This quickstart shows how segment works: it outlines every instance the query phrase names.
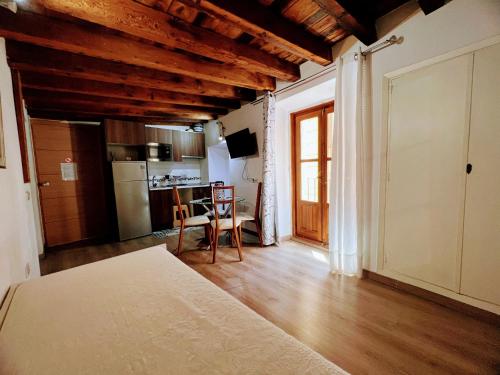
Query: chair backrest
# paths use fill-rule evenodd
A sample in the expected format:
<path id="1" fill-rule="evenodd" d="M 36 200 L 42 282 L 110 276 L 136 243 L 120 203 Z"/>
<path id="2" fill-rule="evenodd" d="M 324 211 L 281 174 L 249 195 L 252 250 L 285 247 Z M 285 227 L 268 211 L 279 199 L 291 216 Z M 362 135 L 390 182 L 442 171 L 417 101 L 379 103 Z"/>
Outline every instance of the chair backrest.
<path id="1" fill-rule="evenodd" d="M 178 219 L 182 226 L 184 223 L 184 215 L 182 209 L 182 205 L 179 194 L 178 188 L 174 186 L 173 189 L 173 193 L 174 197 L 177 207 Z"/>
<path id="2" fill-rule="evenodd" d="M 257 190 L 257 194 L 255 208 L 254 218 L 256 221 L 260 220 L 260 214 L 261 200 L 262 186 L 262 182 L 259 182 L 258 185 Z"/>
<path id="3" fill-rule="evenodd" d="M 233 228 L 236 228 L 236 212 L 235 195 L 235 191 L 234 186 L 212 186 L 212 199 L 214 210 L 216 223 L 218 227 L 219 217 L 219 210 L 218 206 L 220 205 L 231 204 L 231 215 L 233 223 Z M 225 193 L 228 192 L 229 196 Z"/>
<path id="4" fill-rule="evenodd" d="M 217 186 L 218 187 L 223 186 L 225 185 L 224 181 L 216 181 L 214 182 L 210 182 L 210 186 L 212 190 L 212 194 L 213 192 L 213 187 Z M 223 192 L 222 193 L 223 195 Z M 213 200 L 213 197 L 212 198 Z"/>

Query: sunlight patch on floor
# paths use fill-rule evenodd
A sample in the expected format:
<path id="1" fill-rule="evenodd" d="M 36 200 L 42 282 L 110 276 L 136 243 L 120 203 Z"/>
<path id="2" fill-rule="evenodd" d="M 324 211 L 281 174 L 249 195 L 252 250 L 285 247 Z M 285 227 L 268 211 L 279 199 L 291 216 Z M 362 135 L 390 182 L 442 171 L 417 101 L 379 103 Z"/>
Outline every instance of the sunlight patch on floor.
<path id="1" fill-rule="evenodd" d="M 324 263 L 328 264 L 329 262 L 327 257 L 326 254 L 323 253 L 319 251 L 311 250 L 311 252 L 314 258 Z"/>

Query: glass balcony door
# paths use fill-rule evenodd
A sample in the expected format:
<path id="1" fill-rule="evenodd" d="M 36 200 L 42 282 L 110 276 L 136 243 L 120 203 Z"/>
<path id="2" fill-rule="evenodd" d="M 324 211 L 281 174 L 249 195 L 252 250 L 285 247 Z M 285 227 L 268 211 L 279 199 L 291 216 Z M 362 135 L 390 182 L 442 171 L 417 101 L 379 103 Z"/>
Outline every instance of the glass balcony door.
<path id="1" fill-rule="evenodd" d="M 333 117 L 333 103 L 331 103 L 292 114 L 293 157 L 294 187 L 294 235 L 325 244 L 328 242 L 328 198 L 330 174 L 330 166 L 332 153 Z"/>

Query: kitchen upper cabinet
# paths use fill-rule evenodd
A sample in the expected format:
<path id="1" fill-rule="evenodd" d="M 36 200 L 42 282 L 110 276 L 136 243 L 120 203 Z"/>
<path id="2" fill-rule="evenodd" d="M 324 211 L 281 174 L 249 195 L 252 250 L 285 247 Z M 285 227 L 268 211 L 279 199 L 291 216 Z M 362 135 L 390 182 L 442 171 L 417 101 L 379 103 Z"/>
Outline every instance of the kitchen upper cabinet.
<path id="1" fill-rule="evenodd" d="M 176 161 L 182 161 L 183 147 L 183 134 L 186 132 L 177 131 L 173 131 L 172 134 L 173 154 L 173 160 Z"/>
<path id="2" fill-rule="evenodd" d="M 205 137 L 204 133 L 195 133 L 185 132 L 183 135 L 183 152 L 181 156 L 191 158 L 205 158 Z"/>
<path id="3" fill-rule="evenodd" d="M 143 123 L 131 122 L 127 121 L 115 120 L 105 120 L 104 122 L 106 138 L 106 143 L 111 144 L 134 145 L 144 145 L 145 141 L 145 127 Z"/>
<path id="4" fill-rule="evenodd" d="M 172 144 L 173 141 L 172 136 L 172 130 L 168 129 L 164 129 L 152 127 L 145 127 L 145 143 L 149 143 Z"/>
<path id="5" fill-rule="evenodd" d="M 199 133 L 180 131 L 173 131 L 172 135 L 173 147 L 173 157 L 174 161 L 182 161 L 183 158 L 205 158 L 205 137 L 204 133 Z"/>

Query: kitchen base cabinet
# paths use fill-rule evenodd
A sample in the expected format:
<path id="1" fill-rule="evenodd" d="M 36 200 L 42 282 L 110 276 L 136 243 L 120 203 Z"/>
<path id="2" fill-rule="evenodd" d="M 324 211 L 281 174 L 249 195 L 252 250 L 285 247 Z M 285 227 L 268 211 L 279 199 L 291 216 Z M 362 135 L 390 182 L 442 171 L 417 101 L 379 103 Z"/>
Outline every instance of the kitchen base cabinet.
<path id="1" fill-rule="evenodd" d="M 208 185 L 207 187 L 202 187 L 192 188 L 192 194 L 193 200 L 198 199 L 207 198 L 211 197 L 211 189 Z M 195 216 L 200 215 L 204 215 L 206 212 L 206 210 L 202 205 L 196 204 L 194 206 L 193 204 L 192 214 Z"/>
<path id="2" fill-rule="evenodd" d="M 172 208 L 174 204 L 172 190 L 155 190 L 150 192 L 150 207 L 152 230 L 157 231 L 164 230 L 168 228 L 172 228 L 173 222 L 173 217 Z"/>

